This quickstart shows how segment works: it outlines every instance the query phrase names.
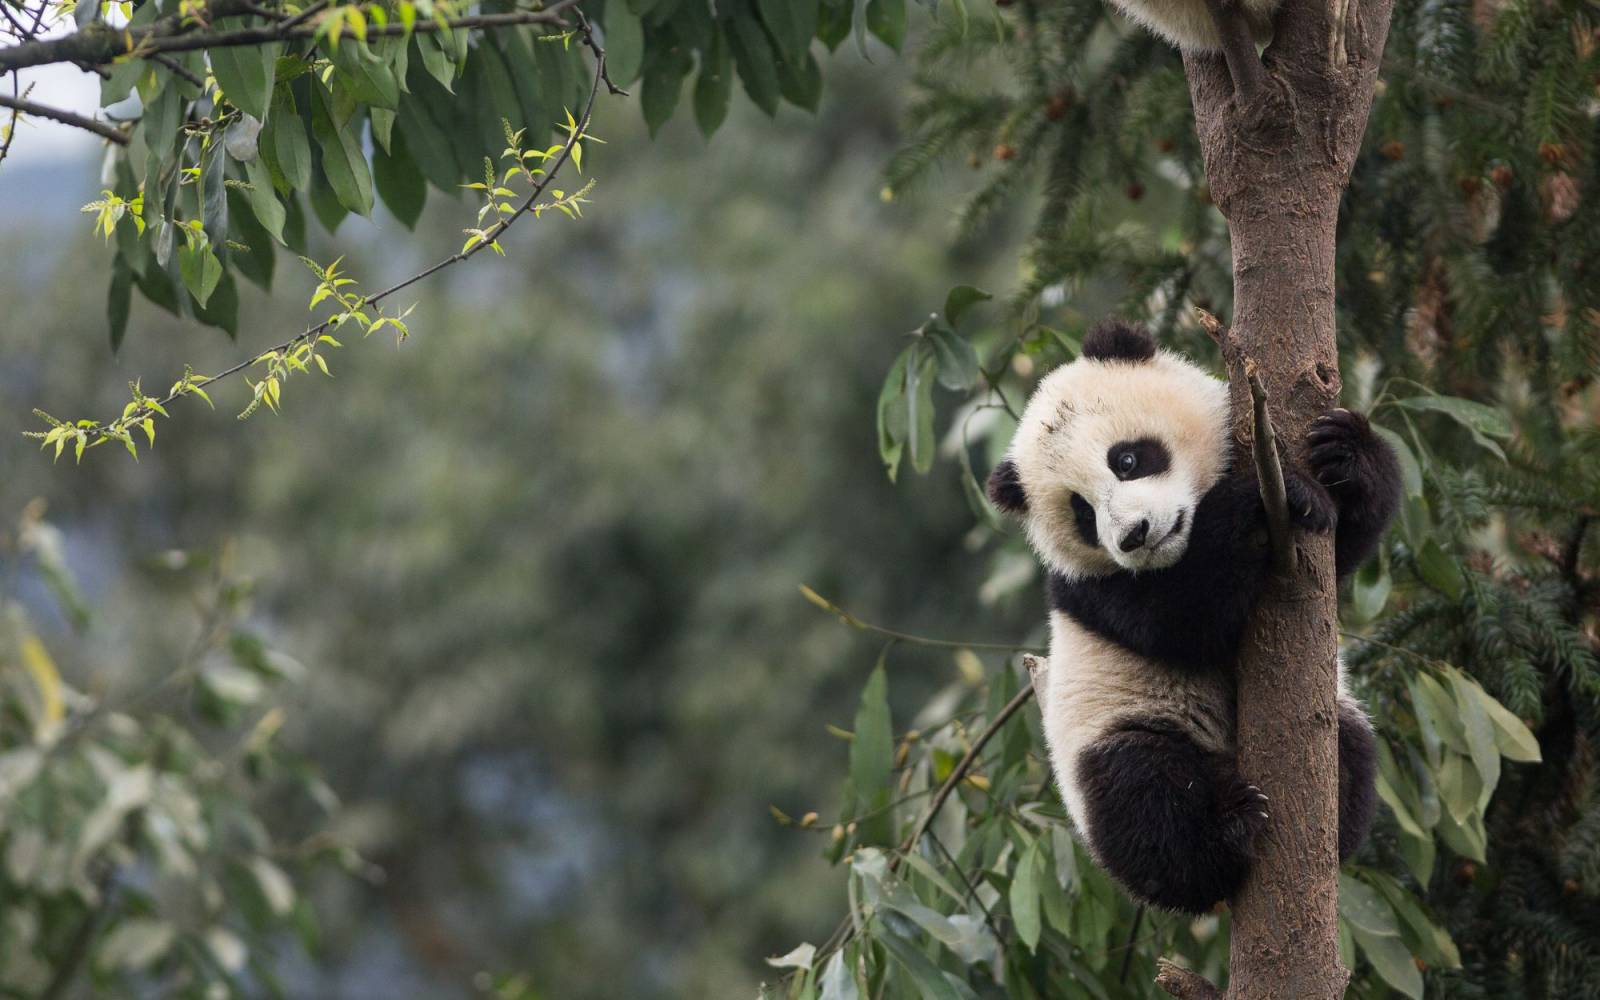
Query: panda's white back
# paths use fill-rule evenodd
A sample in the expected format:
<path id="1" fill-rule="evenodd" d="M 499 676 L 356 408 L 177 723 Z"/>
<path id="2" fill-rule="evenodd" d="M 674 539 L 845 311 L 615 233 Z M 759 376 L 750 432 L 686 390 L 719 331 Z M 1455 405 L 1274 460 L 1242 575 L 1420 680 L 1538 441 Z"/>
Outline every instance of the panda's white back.
<path id="1" fill-rule="evenodd" d="M 1051 612 L 1050 656 L 1043 684 L 1041 711 L 1052 763 L 1064 801 L 1078 830 L 1086 829 L 1086 811 L 1076 770 L 1082 751 L 1120 723 L 1135 719 L 1169 722 L 1190 735 L 1203 749 L 1232 755 L 1234 747 L 1234 695 L 1229 670 L 1183 671 L 1159 664 L 1093 634 L 1061 610 Z"/>

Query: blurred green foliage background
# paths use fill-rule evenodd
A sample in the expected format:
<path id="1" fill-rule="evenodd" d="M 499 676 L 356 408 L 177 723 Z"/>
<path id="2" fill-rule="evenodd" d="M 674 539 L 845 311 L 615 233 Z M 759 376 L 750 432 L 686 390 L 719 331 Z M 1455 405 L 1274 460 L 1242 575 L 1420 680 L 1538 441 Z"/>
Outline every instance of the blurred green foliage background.
<path id="1" fill-rule="evenodd" d="M 1004 221 L 953 251 L 941 184 L 908 203 L 879 198 L 906 69 L 885 54 L 871 67 L 845 46 L 816 121 L 788 108 L 772 121 L 742 103 L 711 145 L 680 118 L 652 142 L 627 102 L 602 103 L 586 168 L 601 180 L 582 223 L 552 218 L 512 238 L 507 259 L 486 259 L 416 290 L 411 339 L 396 350 L 382 333 L 331 358 L 336 379 L 289 384 L 284 415 L 234 422 L 244 387 L 219 390 L 214 414 L 193 401 L 140 459 L 52 463 L 18 433 L 0 434 L 0 514 L 42 497 L 97 615 L 88 635 L 57 652 L 64 674 L 93 689 L 136 688 L 173 656 L 182 604 L 153 586 L 161 553 L 236 544 L 237 567 L 255 579 L 254 623 L 309 669 L 289 698 L 284 739 L 318 763 L 345 804 L 333 829 L 375 866 L 356 875 L 328 869 L 310 883 L 323 933 L 314 956 L 284 940 L 279 969 L 294 996 L 471 996 L 475 974 L 534 970 L 531 997 L 743 996 L 762 975 L 758 959 L 824 933 L 843 906 L 844 888 L 816 860 L 827 839 L 776 825 L 767 808 L 831 813 L 847 750 L 823 725 L 847 726 L 875 651 L 799 597 L 802 581 L 865 614 L 923 632 L 971 637 L 1019 635 L 1043 620 L 1033 592 L 1003 615 L 972 600 L 987 569 L 963 544 L 973 522 L 959 491 L 886 481 L 871 429 L 877 389 L 907 330 L 954 282 L 1010 273 L 1012 226 Z M 163 385 L 185 365 L 222 367 L 248 347 L 138 302 L 120 354 L 107 350 L 100 304 L 106 251 L 72 213 L 94 189 L 94 163 L 86 158 L 8 173 L 1 189 L 0 277 L 0 427 L 24 428 L 35 405 L 115 412 L 132 377 Z M 454 248 L 472 205 L 435 198 L 414 234 L 387 217 L 346 219 L 333 239 L 311 224 L 319 260 L 349 251 L 349 269 L 376 286 Z M 266 339 L 302 326 L 312 277 L 281 257 L 273 297 L 242 285 L 243 338 Z M 909 707 L 959 675 L 949 654 L 903 651 L 891 658 L 896 702 Z"/>

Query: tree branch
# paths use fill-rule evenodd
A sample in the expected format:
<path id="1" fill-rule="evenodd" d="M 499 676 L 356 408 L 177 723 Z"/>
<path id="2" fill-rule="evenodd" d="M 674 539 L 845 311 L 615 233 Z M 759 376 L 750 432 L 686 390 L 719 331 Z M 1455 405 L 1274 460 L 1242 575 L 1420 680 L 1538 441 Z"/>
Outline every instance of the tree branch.
<path id="1" fill-rule="evenodd" d="M 49 119 L 93 133 L 119 145 L 128 145 L 129 139 L 126 133 L 110 125 L 70 111 L 49 107 L 28 100 L 0 95 L 0 107 L 12 109 L 16 114 L 24 114 Z M 15 113 L 13 119 L 13 130 L 15 123 Z"/>
<path id="2" fill-rule="evenodd" d="M 892 873 L 896 870 L 902 857 L 915 848 L 944 804 L 975 763 L 985 746 L 1016 712 L 1034 696 L 1034 687 L 1031 678 L 1029 684 L 1022 689 L 996 713 L 953 769 L 939 789 L 896 855 L 889 860 L 888 870 Z M 1030 675 L 1034 675 L 1038 665 L 1032 662 L 1040 658 L 1025 654 L 1024 661 L 1028 666 Z"/>
<path id="3" fill-rule="evenodd" d="M 1201 975 L 1163 958 L 1158 960 L 1158 973 L 1155 984 L 1177 1000 L 1222 1000 L 1224 994 Z"/>
<path id="4" fill-rule="evenodd" d="M 286 21 L 222 31 L 194 31 L 203 24 L 190 16 L 170 15 L 141 30 L 126 31 L 95 23 L 63 38 L 27 42 L 0 50 L 0 73 L 38 65 L 67 62 L 101 65 L 122 57 L 149 58 L 155 54 L 264 44 L 277 41 L 315 37 L 318 25 L 294 17 Z M 485 29 L 534 24 L 565 24 L 560 15 L 578 0 L 559 0 L 542 10 L 472 15 L 451 19 L 418 20 L 410 29 L 398 22 L 367 27 L 368 38 L 475 28 Z M 210 22 L 250 13 L 243 0 L 217 0 L 206 10 Z"/>

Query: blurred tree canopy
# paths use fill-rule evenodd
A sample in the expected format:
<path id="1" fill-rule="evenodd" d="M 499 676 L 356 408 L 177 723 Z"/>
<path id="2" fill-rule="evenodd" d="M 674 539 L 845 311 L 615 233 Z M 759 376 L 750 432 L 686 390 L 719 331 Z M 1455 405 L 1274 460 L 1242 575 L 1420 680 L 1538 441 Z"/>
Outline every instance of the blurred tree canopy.
<path id="1" fill-rule="evenodd" d="M 1042 643 L 1044 611 L 1031 560 L 975 490 L 1032 381 L 1073 353 L 1081 329 L 1111 308 L 1148 317 L 1168 344 L 1212 360 L 1188 307 L 1227 311 L 1231 276 L 1224 223 L 1207 199 L 1179 57 L 1093 2 L 947 3 L 908 20 L 903 3 L 620 1 L 576 6 L 392 4 L 76 5 L 68 38 L 27 40 L 33 6 L 7 1 L 6 54 L 83 38 L 71 61 L 103 64 L 112 144 L 91 235 L 8 226 L 0 294 L 10 305 L 0 395 L 13 428 L 35 404 L 65 399 L 110 417 L 55 440 L 136 440 L 143 461 L 53 468 L 15 436 L 5 445 L 5 725 L 0 727 L 1 985 L 21 995 L 693 996 L 748 992 L 773 954 L 772 991 L 791 996 L 1151 996 L 1154 958 L 1177 953 L 1216 979 L 1227 951 L 1227 915 L 1190 922 L 1133 910 L 1076 845 L 1050 783 L 1041 738 L 1012 649 Z M 1415 4 L 1396 11 L 1383 82 L 1340 225 L 1339 301 L 1347 403 L 1369 410 L 1408 459 L 1408 504 L 1389 544 L 1344 601 L 1347 659 L 1385 742 L 1380 829 L 1341 881 L 1345 954 L 1358 996 L 1600 996 L 1600 674 L 1593 522 L 1600 508 L 1597 392 L 1595 27 L 1584 4 Z M 115 389 L 239 366 L 238 347 L 170 331 L 200 325 L 293 338 L 242 363 L 263 406 L 320 353 L 340 378 L 297 397 L 283 424 L 239 434 L 195 407 L 145 450 L 151 397 Z M 415 315 L 367 300 L 455 251 L 500 250 L 417 289 Z M 329 355 L 325 343 L 384 321 L 418 331 L 394 357 Z M 543 204 L 577 211 L 598 200 L 577 227 L 494 228 Z M 110 285 L 111 358 L 81 291 Z M 207 627 L 191 653 L 176 606 L 194 594 Z M 286 294 L 280 245 L 309 260 L 302 293 Z M 605 98 L 599 49 L 643 122 Z M 253 45 L 211 44 L 228 31 L 264 33 Z M 383 206 L 375 232 L 343 222 Z"/>

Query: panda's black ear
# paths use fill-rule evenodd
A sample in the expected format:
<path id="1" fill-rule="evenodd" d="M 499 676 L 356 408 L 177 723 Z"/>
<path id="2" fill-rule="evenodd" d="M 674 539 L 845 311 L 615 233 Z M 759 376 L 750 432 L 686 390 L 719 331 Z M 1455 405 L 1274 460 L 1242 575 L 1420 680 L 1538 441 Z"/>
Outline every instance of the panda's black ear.
<path id="1" fill-rule="evenodd" d="M 1081 352 L 1083 357 L 1095 360 L 1141 362 L 1151 359 L 1156 351 L 1156 345 L 1153 337 L 1143 325 L 1113 317 L 1103 320 L 1088 331 L 1083 340 Z"/>
<path id="2" fill-rule="evenodd" d="M 993 471 L 987 481 L 987 495 L 992 503 L 1001 511 L 1012 514 L 1020 514 L 1027 509 L 1027 500 L 1015 462 L 1010 459 L 1004 459 Z"/>

